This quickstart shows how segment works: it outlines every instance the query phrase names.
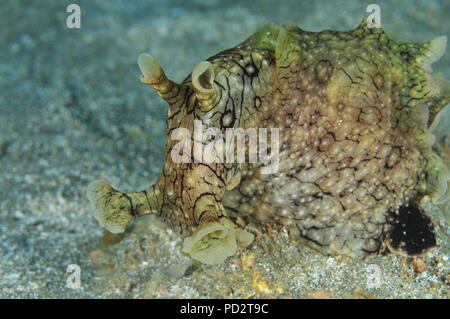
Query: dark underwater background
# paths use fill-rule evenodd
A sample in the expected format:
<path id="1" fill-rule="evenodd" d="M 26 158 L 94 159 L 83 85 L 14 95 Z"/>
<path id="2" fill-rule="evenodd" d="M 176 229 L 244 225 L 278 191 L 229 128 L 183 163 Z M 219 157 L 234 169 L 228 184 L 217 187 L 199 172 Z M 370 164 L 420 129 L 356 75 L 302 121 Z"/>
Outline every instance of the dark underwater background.
<path id="1" fill-rule="evenodd" d="M 121 190 L 141 189 L 155 181 L 160 171 L 164 153 L 166 104 L 148 87 L 139 82 L 140 73 L 136 61 L 140 53 L 149 52 L 160 62 L 170 79 L 181 82 L 198 62 L 220 51 L 236 45 L 270 20 L 277 23 L 294 22 L 306 30 L 319 31 L 324 29 L 347 30 L 355 28 L 366 15 L 366 7 L 373 1 L 283 1 L 169 0 L 165 1 L 95 0 L 50 1 L 0 0 L 0 298 L 85 298 L 106 297 L 129 298 L 372 298 L 448 298 L 449 270 L 449 204 L 435 207 L 431 214 L 436 222 L 439 246 L 418 262 L 393 255 L 376 257 L 369 260 L 347 260 L 325 256 L 290 240 L 285 231 L 275 228 L 272 239 L 262 236 L 257 245 L 221 265 L 209 266 L 195 264 L 180 252 L 182 238 L 152 217 L 137 220 L 125 235 L 117 236 L 105 233 L 93 217 L 85 193 L 87 184 L 102 177 Z M 381 7 L 381 25 L 393 39 L 408 41 L 427 41 L 441 35 L 450 35 L 450 0 L 399 1 L 375 1 Z M 72 2 L 81 7 L 81 29 L 68 29 L 66 8 Z M 443 154 L 449 154 L 444 142 L 449 133 L 450 113 L 447 109 L 436 132 Z M 79 265 L 81 272 L 80 289 L 67 288 L 67 266 L 71 264 Z M 381 271 L 381 285 L 377 289 L 368 284 L 368 265 L 377 265 Z M 450 79 L 450 52 L 432 67 Z"/>

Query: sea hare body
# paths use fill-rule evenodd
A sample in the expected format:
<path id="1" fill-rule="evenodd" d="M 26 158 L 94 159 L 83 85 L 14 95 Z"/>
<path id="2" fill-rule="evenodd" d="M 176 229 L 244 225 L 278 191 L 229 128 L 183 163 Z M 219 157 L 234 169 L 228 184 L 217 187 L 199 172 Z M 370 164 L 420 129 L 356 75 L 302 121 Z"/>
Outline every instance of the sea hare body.
<path id="1" fill-rule="evenodd" d="M 433 225 L 420 206 L 421 201 L 443 202 L 449 198 L 449 170 L 431 147 L 434 141 L 430 128 L 436 125 L 439 112 L 450 102 L 449 84 L 444 78 L 431 74 L 431 64 L 440 58 L 445 51 L 446 37 L 440 37 L 423 44 L 401 42 L 390 39 L 381 28 L 368 28 L 364 21 L 357 29 L 346 32 L 307 32 L 296 26 L 269 24 L 237 46 L 222 52 L 198 64 L 182 84 L 177 84 L 167 78 L 159 64 L 148 54 L 140 55 L 138 62 L 143 74 L 140 81 L 150 84 L 169 104 L 166 155 L 162 173 L 155 184 L 141 192 L 121 193 L 102 181 L 92 183 L 88 191 L 97 220 L 111 232 L 123 232 L 128 221 L 145 214 L 158 214 L 171 227 L 185 236 L 183 251 L 202 262 L 212 264 L 221 262 L 253 241 L 253 235 L 235 224 L 236 217 L 252 216 L 257 220 L 285 225 L 294 234 L 324 253 L 362 256 L 379 253 L 386 249 L 406 255 L 421 255 L 435 244 Z M 244 163 L 224 160 L 222 152 L 235 154 L 239 151 L 220 141 L 227 129 L 279 129 L 275 143 L 269 145 L 270 155 L 265 157 L 249 152 Z M 276 155 L 277 170 L 268 173 L 263 170 Z M 198 124 L 211 131 L 200 136 L 193 131 Z M 252 137 L 248 134 L 245 146 L 249 146 Z"/>

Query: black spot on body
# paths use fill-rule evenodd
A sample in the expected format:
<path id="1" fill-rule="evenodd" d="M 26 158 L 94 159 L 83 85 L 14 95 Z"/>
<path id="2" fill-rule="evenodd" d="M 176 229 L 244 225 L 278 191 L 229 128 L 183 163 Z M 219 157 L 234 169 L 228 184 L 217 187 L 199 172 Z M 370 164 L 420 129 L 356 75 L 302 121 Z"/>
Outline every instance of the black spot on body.
<path id="1" fill-rule="evenodd" d="M 434 233 L 434 227 L 430 218 L 424 214 L 422 210 L 416 205 L 411 203 L 407 206 L 400 206 L 398 213 L 391 213 L 388 220 L 389 223 L 392 227 L 388 234 L 388 238 L 390 246 L 395 252 L 403 252 L 410 256 L 415 256 L 424 254 L 432 247 L 436 246 L 436 241 Z"/>

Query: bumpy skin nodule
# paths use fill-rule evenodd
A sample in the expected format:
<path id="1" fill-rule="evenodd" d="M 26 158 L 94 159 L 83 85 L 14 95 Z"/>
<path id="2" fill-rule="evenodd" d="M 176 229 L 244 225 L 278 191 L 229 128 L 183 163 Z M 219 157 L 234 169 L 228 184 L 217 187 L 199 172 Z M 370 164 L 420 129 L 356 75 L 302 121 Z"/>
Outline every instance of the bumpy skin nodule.
<path id="1" fill-rule="evenodd" d="M 420 201 L 428 199 L 438 202 L 448 199 L 449 170 L 431 149 L 433 137 L 429 130 L 443 107 L 450 101 L 449 86 L 445 79 L 431 75 L 431 65 L 444 53 L 446 38 L 440 37 L 422 45 L 391 40 L 380 28 L 368 29 L 364 21 L 357 29 L 347 32 L 308 32 L 292 25 L 280 26 L 269 24 L 234 48 L 222 52 L 199 64 L 188 78 L 179 85 L 169 80 L 155 60 L 147 54 L 139 58 L 143 82 L 151 85 L 169 104 L 166 156 L 162 173 L 155 185 L 142 192 L 121 193 L 101 181 L 94 182 L 87 191 L 97 219 L 112 232 L 124 231 L 126 224 L 135 217 L 151 213 L 159 215 L 174 229 L 186 237 L 183 250 L 204 263 L 218 263 L 253 241 L 253 235 L 233 224 L 234 217 L 251 215 L 262 221 L 286 225 L 295 234 L 324 253 L 363 256 L 378 253 L 387 246 L 392 251 L 412 255 L 422 254 L 435 244 L 432 223 L 420 207 Z M 267 175 L 261 174 L 262 163 L 207 163 L 194 161 L 194 150 L 186 156 L 192 163 L 175 163 L 170 155 L 180 140 L 170 138 L 177 128 L 186 128 L 191 134 L 190 143 L 194 146 L 194 120 L 201 120 L 205 128 L 217 127 L 225 134 L 225 128 L 279 128 L 279 172 Z M 402 230 L 420 229 L 409 233 Z"/>

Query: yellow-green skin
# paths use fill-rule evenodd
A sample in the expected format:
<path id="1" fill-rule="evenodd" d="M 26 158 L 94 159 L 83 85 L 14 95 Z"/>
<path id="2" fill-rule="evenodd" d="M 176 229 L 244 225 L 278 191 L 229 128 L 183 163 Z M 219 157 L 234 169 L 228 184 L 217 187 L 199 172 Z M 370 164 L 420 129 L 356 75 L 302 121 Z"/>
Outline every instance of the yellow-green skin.
<path id="1" fill-rule="evenodd" d="M 144 192 L 120 193 L 102 181 L 93 182 L 88 191 L 97 219 L 112 232 L 121 232 L 132 218 L 150 213 L 160 215 L 168 225 L 185 236 L 184 251 L 204 263 L 218 263 L 252 242 L 254 236 L 232 223 L 235 218 L 250 215 L 261 221 L 286 225 L 295 234 L 324 253 L 363 256 L 380 252 L 384 246 L 389 230 L 388 215 L 404 205 L 429 199 L 437 202 L 449 199 L 448 182 L 450 175 L 447 168 L 431 149 L 433 137 L 429 130 L 439 112 L 450 100 L 448 81 L 430 75 L 431 65 L 445 51 L 445 38 L 440 38 L 420 45 L 391 40 L 380 27 L 369 29 L 364 21 L 356 30 L 345 32 L 328 31 L 308 33 L 293 25 L 280 26 L 268 24 L 241 44 L 210 58 L 217 97 L 211 105 L 202 104 L 203 95 L 194 87 L 191 75 L 180 85 L 166 80 L 159 72 L 148 81 L 169 104 L 168 135 L 163 172 L 156 183 Z M 182 127 L 193 131 L 194 119 L 202 120 L 205 127 L 230 128 L 280 128 L 280 168 L 277 174 L 261 175 L 261 163 L 184 163 L 176 164 L 169 153 L 179 141 L 169 138 L 174 129 Z"/>

